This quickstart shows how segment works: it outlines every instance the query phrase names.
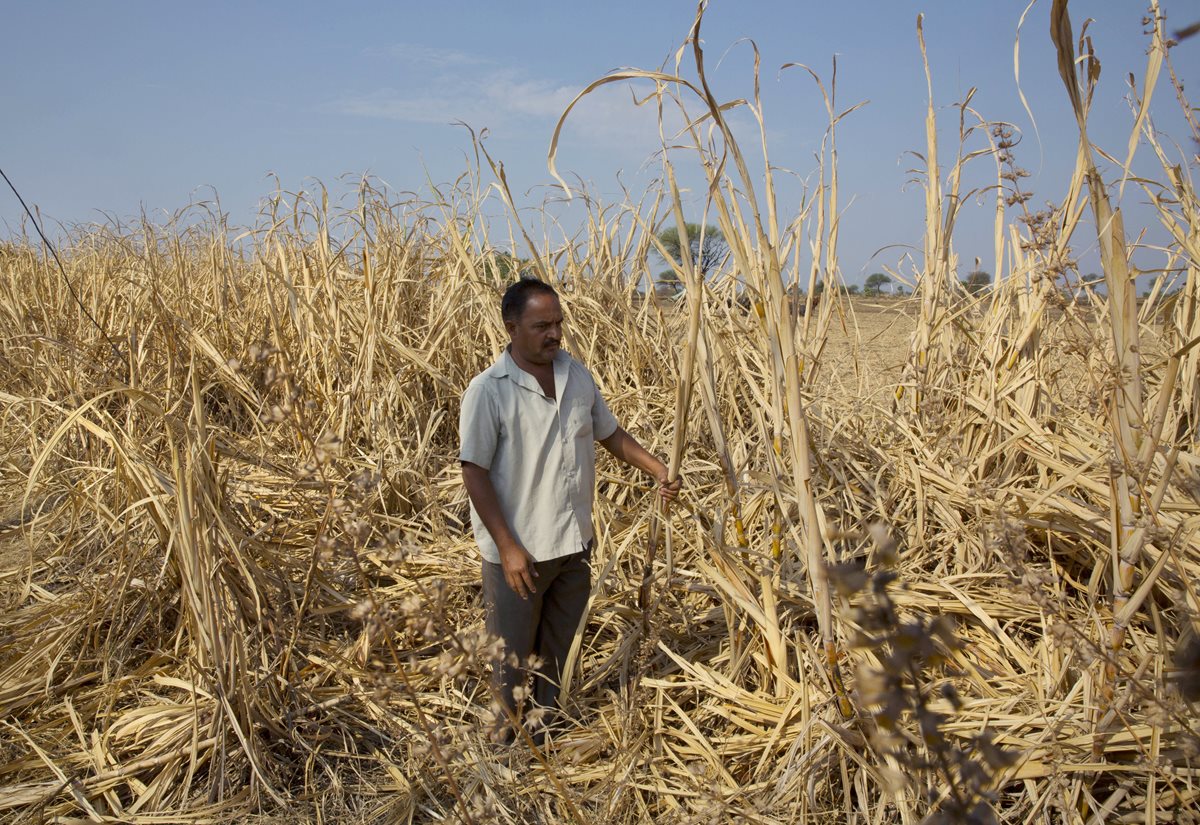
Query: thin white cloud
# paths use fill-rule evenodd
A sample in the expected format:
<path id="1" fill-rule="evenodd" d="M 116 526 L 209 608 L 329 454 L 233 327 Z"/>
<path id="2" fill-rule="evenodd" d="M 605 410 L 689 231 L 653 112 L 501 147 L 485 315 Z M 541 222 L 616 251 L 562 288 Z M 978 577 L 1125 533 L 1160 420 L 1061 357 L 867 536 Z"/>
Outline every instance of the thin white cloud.
<path id="1" fill-rule="evenodd" d="M 499 111 L 539 118 L 557 118 L 578 92 L 576 88 L 540 80 L 519 79 L 511 73 L 492 74 L 480 84 L 479 91 Z"/>
<path id="2" fill-rule="evenodd" d="M 346 96 L 327 107 L 339 113 L 363 117 L 384 119 L 411 123 L 434 124 L 444 124 L 460 121 L 474 124 L 488 119 L 489 112 L 481 105 L 481 101 L 435 93 L 414 94 L 393 89 L 385 88 L 368 93 Z"/>
<path id="3" fill-rule="evenodd" d="M 492 62 L 488 58 L 455 49 L 434 47 L 426 45 L 409 43 L 398 43 L 382 48 L 370 48 L 365 51 L 369 56 L 381 56 L 414 66 L 440 70 L 488 65 Z"/>
<path id="4" fill-rule="evenodd" d="M 584 87 L 531 77 L 510 68 L 481 72 L 445 72 L 421 84 L 419 90 L 384 88 L 345 96 L 327 105 L 328 110 L 349 115 L 424 124 L 463 121 L 476 128 L 487 128 L 497 137 L 514 137 L 528 130 L 539 130 L 548 139 L 556 121 Z M 631 144 L 649 153 L 658 143 L 657 114 L 654 105 L 634 106 L 630 84 L 618 83 L 599 88 L 574 107 L 564 133 L 573 140 L 610 145 Z M 668 124 L 679 119 L 669 117 Z"/>

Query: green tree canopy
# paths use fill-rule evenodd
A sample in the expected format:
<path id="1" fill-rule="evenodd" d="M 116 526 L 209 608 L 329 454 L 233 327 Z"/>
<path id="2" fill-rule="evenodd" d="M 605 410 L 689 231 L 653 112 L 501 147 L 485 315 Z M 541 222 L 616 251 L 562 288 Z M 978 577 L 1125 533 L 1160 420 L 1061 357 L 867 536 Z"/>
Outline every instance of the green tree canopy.
<path id="1" fill-rule="evenodd" d="M 976 269 L 968 274 L 962 281 L 964 287 L 969 294 L 976 295 L 990 288 L 992 283 L 992 276 L 984 270 Z"/>
<path id="2" fill-rule="evenodd" d="M 703 277 L 723 264 L 729 255 L 729 247 L 717 226 L 709 225 L 702 228 L 698 223 L 687 222 L 685 226 L 691 260 L 699 275 Z M 661 231 L 657 237 L 667 253 L 669 260 L 682 267 L 682 257 L 683 247 L 678 226 L 672 226 Z M 676 291 L 682 288 L 677 274 L 673 267 L 656 276 L 657 283 Z"/>
<path id="3" fill-rule="evenodd" d="M 881 272 L 875 272 L 868 276 L 865 283 L 864 294 L 876 296 L 880 294 L 883 286 L 892 282 L 890 277 Z"/>
<path id="4" fill-rule="evenodd" d="M 679 294 L 683 290 L 683 285 L 677 272 L 672 268 L 668 268 L 658 273 L 655 277 L 655 292 L 659 297 L 672 298 Z"/>
<path id="5" fill-rule="evenodd" d="M 493 249 L 488 251 L 483 259 L 481 273 L 487 280 L 499 286 L 504 286 L 523 277 L 531 276 L 536 277 L 536 271 L 529 260 L 520 258 L 506 251 Z"/>

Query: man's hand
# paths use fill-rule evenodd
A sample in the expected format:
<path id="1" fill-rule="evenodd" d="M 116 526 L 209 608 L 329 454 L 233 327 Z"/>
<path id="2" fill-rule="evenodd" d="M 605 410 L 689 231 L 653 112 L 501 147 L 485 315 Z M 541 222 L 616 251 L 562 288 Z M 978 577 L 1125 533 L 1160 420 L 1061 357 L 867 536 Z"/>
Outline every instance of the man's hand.
<path id="1" fill-rule="evenodd" d="M 675 499 L 682 486 L 682 477 L 677 477 L 673 480 L 669 480 L 669 471 L 667 467 L 663 466 L 660 472 L 656 473 L 656 478 L 659 485 L 659 494 L 664 502 L 669 502 Z"/>
<path id="2" fill-rule="evenodd" d="M 533 558 L 525 548 L 517 543 L 498 548 L 499 556 L 505 579 L 510 588 L 522 599 L 527 599 L 535 592 L 536 588 L 533 580 L 538 577 Z"/>

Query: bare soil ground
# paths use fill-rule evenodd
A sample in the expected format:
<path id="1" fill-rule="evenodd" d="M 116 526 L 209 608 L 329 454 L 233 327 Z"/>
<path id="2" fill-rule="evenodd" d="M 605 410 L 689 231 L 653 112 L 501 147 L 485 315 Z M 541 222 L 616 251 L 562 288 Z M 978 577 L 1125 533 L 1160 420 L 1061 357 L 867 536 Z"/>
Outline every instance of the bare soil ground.
<path id="1" fill-rule="evenodd" d="M 816 380 L 832 382 L 831 396 L 845 391 L 862 400 L 881 401 L 890 395 L 899 381 L 909 352 L 917 308 L 908 298 L 854 298 L 847 302 L 845 314 L 831 328 L 824 352 L 820 355 L 821 370 Z"/>

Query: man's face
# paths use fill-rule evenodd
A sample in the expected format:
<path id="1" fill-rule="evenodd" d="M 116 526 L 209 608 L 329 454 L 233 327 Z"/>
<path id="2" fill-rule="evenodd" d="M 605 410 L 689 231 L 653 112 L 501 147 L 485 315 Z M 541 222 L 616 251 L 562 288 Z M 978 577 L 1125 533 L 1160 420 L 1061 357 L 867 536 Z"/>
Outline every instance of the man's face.
<path id="1" fill-rule="evenodd" d="M 536 365 L 546 365 L 552 362 L 561 345 L 563 317 L 559 301 L 556 296 L 543 293 L 534 293 L 528 299 L 520 318 L 516 322 L 511 321 L 504 323 L 512 341 L 512 351 L 526 362 Z"/>

